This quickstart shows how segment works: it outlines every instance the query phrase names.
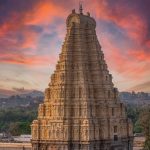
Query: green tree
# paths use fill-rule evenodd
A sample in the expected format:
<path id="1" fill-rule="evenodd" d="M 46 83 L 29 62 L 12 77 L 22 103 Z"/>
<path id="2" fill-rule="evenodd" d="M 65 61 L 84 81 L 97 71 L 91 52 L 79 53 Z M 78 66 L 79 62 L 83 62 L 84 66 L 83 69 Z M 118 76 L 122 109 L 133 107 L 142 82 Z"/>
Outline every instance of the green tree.
<path id="1" fill-rule="evenodd" d="M 8 130 L 12 135 L 16 136 L 20 134 L 19 129 L 19 124 L 16 122 L 11 123 L 9 125 L 9 129 Z"/>
<path id="2" fill-rule="evenodd" d="M 141 112 L 140 117 L 140 121 L 141 125 L 143 128 L 146 139 L 145 144 L 145 148 L 146 150 L 150 150 L 150 108 L 146 108 L 148 109 L 145 109 Z"/>
<path id="3" fill-rule="evenodd" d="M 140 123 L 139 118 L 134 125 L 134 133 L 142 133 L 143 131 L 143 129 Z"/>
<path id="4" fill-rule="evenodd" d="M 31 107 L 25 108 L 17 107 L 19 108 L 13 108 L 1 109 L 0 112 L 0 132 L 7 131 L 9 131 L 12 135 L 29 134 L 31 133 L 30 124 L 31 126 L 32 120 L 34 120 L 37 116 L 37 107 L 35 108 Z"/>

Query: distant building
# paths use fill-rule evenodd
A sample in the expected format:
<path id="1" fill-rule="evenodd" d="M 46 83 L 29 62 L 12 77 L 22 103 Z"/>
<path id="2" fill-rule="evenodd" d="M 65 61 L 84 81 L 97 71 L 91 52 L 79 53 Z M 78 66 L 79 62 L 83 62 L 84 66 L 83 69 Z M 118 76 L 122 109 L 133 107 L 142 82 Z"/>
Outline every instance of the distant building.
<path id="1" fill-rule="evenodd" d="M 13 137 L 15 142 L 31 142 L 31 140 L 32 136 L 30 135 L 22 135 L 18 136 L 15 136 Z"/>
<path id="2" fill-rule="evenodd" d="M 0 133 L 0 142 L 9 142 L 14 141 L 13 136 L 12 138 L 11 134 L 3 132 L 4 133 Z"/>
<path id="3" fill-rule="evenodd" d="M 96 27 L 96 21 L 89 15 L 91 14 L 84 15 L 82 11 L 82 7 L 80 4 L 80 13 L 76 13 L 74 9 L 70 15 L 69 15 L 66 22 L 67 26 L 67 33 L 62 48 L 62 52 L 59 57 L 54 74 L 52 74 L 49 86 L 45 91 L 45 96 L 44 103 L 39 105 L 38 115 L 38 119 L 33 121 L 32 126 L 32 146 L 33 150 L 133 150 L 133 142 L 132 123 L 127 117 L 124 106 L 120 101 L 118 95 L 118 90 L 113 86 L 112 77 L 109 73 L 107 65 L 105 61 L 103 52 L 97 38 L 95 29 Z"/>

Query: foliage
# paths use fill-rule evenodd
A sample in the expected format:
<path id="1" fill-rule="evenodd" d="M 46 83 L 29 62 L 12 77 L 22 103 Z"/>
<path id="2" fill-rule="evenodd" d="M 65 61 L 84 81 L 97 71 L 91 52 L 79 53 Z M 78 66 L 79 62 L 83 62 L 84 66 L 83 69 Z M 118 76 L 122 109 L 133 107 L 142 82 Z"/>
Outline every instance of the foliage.
<path id="1" fill-rule="evenodd" d="M 0 112 L 0 132 L 9 132 L 13 135 L 28 134 L 30 134 L 31 130 L 30 132 L 30 127 L 32 120 L 34 120 L 37 116 L 37 108 L 34 109 L 30 107 L 26 108 L 21 108 L 22 107 L 18 108 L 13 108 L 1 109 Z"/>
<path id="2" fill-rule="evenodd" d="M 133 128 L 134 133 L 142 133 L 143 131 L 143 129 L 139 121 L 139 119 L 135 122 L 134 126 L 134 130 Z"/>
<path id="3" fill-rule="evenodd" d="M 144 150 L 150 150 L 150 139 L 146 139 L 144 148 L 146 149 Z"/>
<path id="4" fill-rule="evenodd" d="M 141 113 L 139 119 L 140 117 L 140 121 L 142 128 L 143 126 L 145 136 L 146 138 L 145 144 L 145 148 L 149 150 L 150 148 L 150 107 L 148 107 L 148 108 L 143 110 Z"/>
<path id="5" fill-rule="evenodd" d="M 138 107 L 134 107 L 129 105 L 127 107 L 127 114 L 128 118 L 130 118 L 132 120 L 133 124 L 133 129 L 134 133 L 142 133 L 143 131 L 143 129 L 139 121 L 139 117 L 140 113 L 142 110 L 142 109 Z"/>

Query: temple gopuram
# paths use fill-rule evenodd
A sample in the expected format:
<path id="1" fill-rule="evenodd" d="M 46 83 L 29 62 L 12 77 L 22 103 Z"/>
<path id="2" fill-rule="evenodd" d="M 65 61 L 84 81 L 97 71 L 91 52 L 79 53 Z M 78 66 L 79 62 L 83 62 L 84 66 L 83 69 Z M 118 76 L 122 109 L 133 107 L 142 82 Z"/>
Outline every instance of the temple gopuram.
<path id="1" fill-rule="evenodd" d="M 44 103 L 39 105 L 37 120 L 34 120 L 31 126 L 32 130 L 32 149 L 35 150 L 133 150 L 133 139 L 132 122 L 127 118 L 125 105 L 120 100 L 118 96 L 118 90 L 114 86 L 112 80 L 112 75 L 109 73 L 102 49 L 96 34 L 96 21 L 89 15 L 91 13 L 83 14 L 82 5 L 81 5 L 78 13 L 72 9 L 72 13 L 67 17 L 66 24 L 67 31 L 60 55 L 54 72 L 51 76 L 51 80 L 45 92 Z"/>

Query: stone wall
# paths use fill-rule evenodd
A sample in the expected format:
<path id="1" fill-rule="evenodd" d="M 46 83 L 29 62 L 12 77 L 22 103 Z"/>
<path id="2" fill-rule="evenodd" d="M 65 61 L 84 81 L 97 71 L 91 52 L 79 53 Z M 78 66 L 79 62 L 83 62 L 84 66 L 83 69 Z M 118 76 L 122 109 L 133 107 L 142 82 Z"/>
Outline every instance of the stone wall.
<path id="1" fill-rule="evenodd" d="M 31 149 L 31 144 L 29 143 L 0 143 L 0 150 L 31 150 L 32 148 Z"/>
<path id="2" fill-rule="evenodd" d="M 33 149 L 31 148 L 31 144 L 27 144 L 17 143 L 0 143 L 0 150 L 29 150 Z M 140 150 L 143 148 L 139 147 L 134 147 L 133 150 Z"/>

